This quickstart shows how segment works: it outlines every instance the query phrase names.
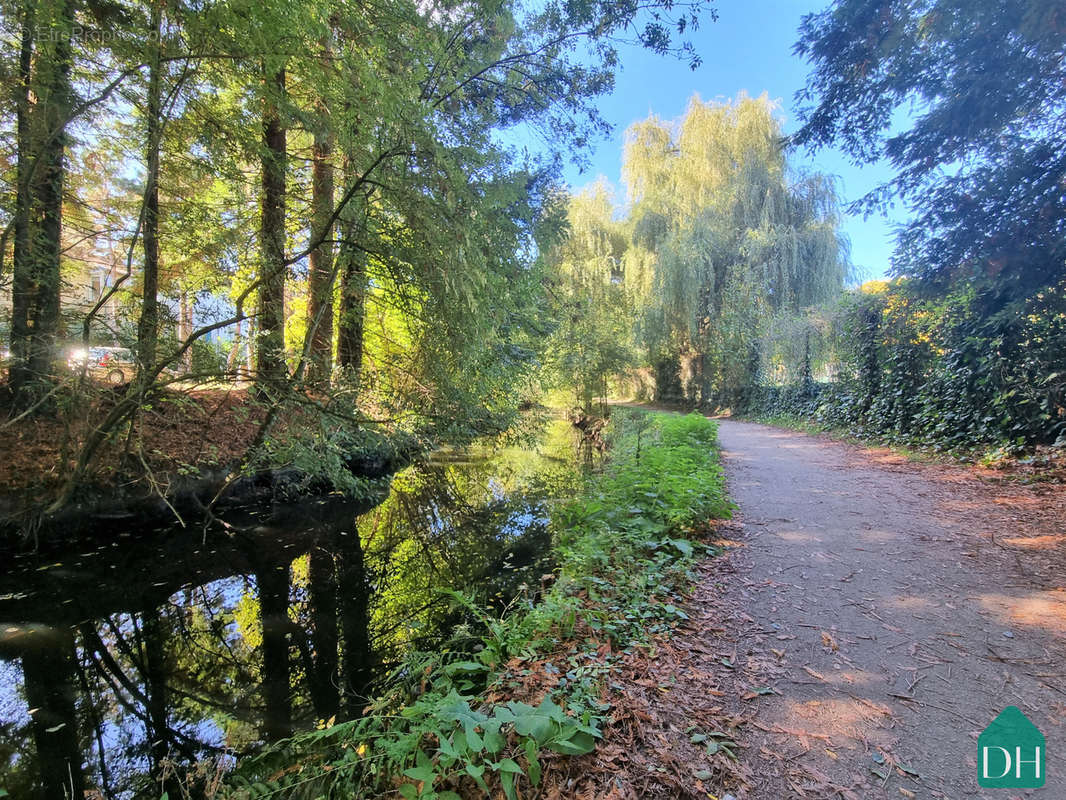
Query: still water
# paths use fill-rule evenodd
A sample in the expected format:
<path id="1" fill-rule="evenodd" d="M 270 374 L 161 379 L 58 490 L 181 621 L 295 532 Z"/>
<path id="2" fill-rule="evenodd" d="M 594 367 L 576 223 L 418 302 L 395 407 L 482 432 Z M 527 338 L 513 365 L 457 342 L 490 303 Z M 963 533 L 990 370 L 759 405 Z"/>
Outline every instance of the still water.
<path id="1" fill-rule="evenodd" d="M 156 798 L 192 764 L 222 766 L 273 741 L 326 720 L 357 715 L 376 683 L 408 650 L 439 647 L 465 621 L 439 589 L 462 590 L 500 608 L 520 593 L 533 591 L 550 565 L 549 505 L 575 481 L 576 445 L 565 422 L 554 421 L 535 446 L 443 454 L 398 474 L 371 499 L 359 504 L 337 498 L 228 514 L 223 524 L 145 531 L 127 523 L 102 524 L 98 543 L 63 554 L 18 556 L 0 575 L 0 786 L 11 798 Z"/>

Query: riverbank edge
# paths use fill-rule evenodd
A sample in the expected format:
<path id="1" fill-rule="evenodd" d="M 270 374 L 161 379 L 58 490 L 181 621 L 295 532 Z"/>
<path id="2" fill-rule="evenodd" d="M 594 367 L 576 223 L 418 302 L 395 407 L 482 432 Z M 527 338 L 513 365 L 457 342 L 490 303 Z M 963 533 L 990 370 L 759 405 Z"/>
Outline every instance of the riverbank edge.
<path id="1" fill-rule="evenodd" d="M 131 481 L 81 487 L 71 502 L 54 512 L 46 511 L 38 493 L 31 490 L 0 493 L 0 552 L 33 549 L 46 550 L 54 546 L 68 546 L 104 527 L 135 522 L 138 527 L 150 527 L 181 521 L 202 520 L 225 512 L 227 507 L 260 505 L 273 502 L 322 497 L 337 490 L 328 480 L 293 467 L 259 469 L 240 476 L 240 463 L 220 466 L 204 465 L 191 474 L 169 473 L 156 477 L 155 483 Z M 385 440 L 376 448 L 354 450 L 343 458 L 344 467 L 353 478 L 362 481 L 374 481 L 387 478 L 409 465 L 427 452 L 428 448 L 408 437 L 393 441 Z"/>
<path id="2" fill-rule="evenodd" d="M 717 552 L 713 544 L 713 521 L 730 517 L 731 509 L 718 456 L 716 423 L 700 415 L 677 416 L 618 409 L 607 432 L 611 450 L 606 470 L 590 478 L 576 496 L 559 504 L 552 513 L 559 567 L 553 584 L 536 599 L 531 592 L 513 612 L 499 620 L 486 615 L 463 597 L 454 599 L 480 618 L 486 631 L 472 651 L 414 654 L 391 690 L 370 704 L 361 718 L 300 735 L 242 763 L 229 783 L 241 797 L 300 788 L 326 792 L 339 784 L 355 794 L 387 789 L 407 798 L 453 800 L 501 791 L 506 798 L 517 797 L 521 786 L 539 785 L 553 759 L 589 753 L 613 720 L 608 688 L 610 681 L 639 647 L 651 647 L 687 617 L 681 606 L 696 581 L 698 565 Z"/>

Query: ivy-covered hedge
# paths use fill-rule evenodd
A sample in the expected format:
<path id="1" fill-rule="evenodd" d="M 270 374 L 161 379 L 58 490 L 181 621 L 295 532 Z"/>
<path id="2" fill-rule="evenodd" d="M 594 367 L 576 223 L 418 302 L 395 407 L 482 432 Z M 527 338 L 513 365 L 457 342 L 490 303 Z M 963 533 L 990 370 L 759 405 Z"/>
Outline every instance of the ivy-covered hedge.
<path id="1" fill-rule="evenodd" d="M 853 294 L 840 315 L 832 345 L 838 375 L 831 382 L 800 380 L 788 385 L 757 385 L 748 390 L 741 412 L 755 416 L 798 415 L 827 427 L 842 428 L 856 435 L 947 450 L 961 450 L 984 445 L 1017 448 L 1039 444 L 1066 444 L 1066 283 L 1034 295 L 1020 307 L 989 310 L 986 299 L 969 290 L 958 290 L 945 297 L 925 298 L 902 281 Z M 810 375 L 801 365 L 795 372 Z"/>

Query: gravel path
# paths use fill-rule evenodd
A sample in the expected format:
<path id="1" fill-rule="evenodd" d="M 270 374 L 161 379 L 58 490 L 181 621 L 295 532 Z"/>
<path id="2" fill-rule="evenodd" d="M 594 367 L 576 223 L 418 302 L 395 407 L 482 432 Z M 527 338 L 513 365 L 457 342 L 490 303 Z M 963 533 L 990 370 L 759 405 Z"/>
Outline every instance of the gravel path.
<path id="1" fill-rule="evenodd" d="M 1061 513 L 1062 488 L 1030 490 L 990 484 L 964 470 L 910 463 L 890 454 L 769 427 L 724 420 L 719 431 L 731 493 L 739 507 L 740 546 L 727 557 L 731 574 L 718 584 L 721 607 L 731 610 L 726 631 L 705 636 L 718 653 L 734 648 L 736 684 L 777 693 L 732 692 L 731 710 L 742 723 L 743 765 L 750 785 L 736 790 L 741 798 L 963 798 L 1066 797 L 1066 602 L 1061 555 L 1066 534 Z M 1040 790 L 980 790 L 976 781 L 976 735 L 1008 704 L 1020 707 L 1048 738 L 1047 784 Z"/>

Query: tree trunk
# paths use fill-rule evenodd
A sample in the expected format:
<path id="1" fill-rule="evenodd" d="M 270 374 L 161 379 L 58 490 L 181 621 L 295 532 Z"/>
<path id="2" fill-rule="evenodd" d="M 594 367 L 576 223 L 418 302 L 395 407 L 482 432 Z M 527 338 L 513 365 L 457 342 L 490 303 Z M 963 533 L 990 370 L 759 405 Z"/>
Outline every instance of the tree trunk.
<path id="1" fill-rule="evenodd" d="M 151 27 L 149 69 L 146 109 L 147 126 L 146 135 L 146 179 L 144 203 L 143 234 L 144 263 L 141 313 L 138 326 L 138 358 L 142 372 L 149 370 L 155 362 L 158 336 L 159 202 L 158 186 L 160 163 L 161 105 L 161 70 L 162 0 L 153 0 L 151 11 Z"/>
<path id="2" fill-rule="evenodd" d="M 13 281 L 12 348 L 15 363 L 9 381 L 20 403 L 27 404 L 53 383 L 61 289 L 60 266 L 66 135 L 72 92 L 70 81 L 71 59 L 70 33 L 74 24 L 72 0 L 57 0 L 49 4 L 37 4 L 41 23 L 50 25 L 51 35 L 38 44 L 34 58 L 32 32 L 24 29 L 20 46 L 20 91 L 17 127 L 19 153 L 15 248 Z M 23 26 L 35 24 L 28 8 Z"/>
<path id="3" fill-rule="evenodd" d="M 696 406 L 700 408 L 708 409 L 712 407 L 712 377 L 708 362 L 710 361 L 705 353 L 701 351 L 697 353 L 695 365 L 697 380 L 697 387 Z"/>
<path id="4" fill-rule="evenodd" d="M 178 341 L 183 343 L 192 335 L 193 323 L 192 304 L 187 290 L 183 290 L 179 298 Z M 192 348 L 190 347 L 182 354 L 180 362 L 182 369 L 186 372 L 191 372 L 192 366 Z"/>
<path id="5" fill-rule="evenodd" d="M 145 725 L 149 741 L 150 773 L 155 784 L 170 797 L 181 797 L 180 784 L 175 775 L 167 773 L 166 762 L 171 756 L 171 742 L 173 738 L 168 719 L 169 694 L 167 685 L 168 669 L 165 650 L 165 634 L 163 630 L 161 608 L 154 608 L 142 614 L 141 632 L 144 649 L 144 690 L 147 701 Z"/>
<path id="6" fill-rule="evenodd" d="M 281 121 L 280 104 L 285 92 L 286 74 L 283 68 L 265 76 L 263 124 L 263 139 L 260 242 L 261 270 L 258 294 L 258 330 L 256 354 L 256 377 L 261 392 L 269 387 L 278 389 L 286 376 L 284 356 L 285 282 L 285 254 L 286 129 Z"/>
<path id="7" fill-rule="evenodd" d="M 669 404 L 678 403 L 683 400 L 683 393 L 681 383 L 679 357 L 661 356 L 655 363 L 655 392 L 654 397 L 655 401 Z"/>
<path id="8" fill-rule="evenodd" d="M 334 716 L 339 712 L 337 583 L 336 568 L 333 552 L 317 545 L 311 552 L 309 558 L 309 588 L 311 635 L 314 657 L 313 663 L 309 665 L 308 680 L 312 702 L 316 716 L 324 720 Z"/>
<path id="9" fill-rule="evenodd" d="M 366 703 L 366 690 L 372 675 L 372 653 L 369 635 L 369 593 L 363 552 L 358 530 L 354 525 L 348 535 L 342 538 L 345 544 L 337 553 L 337 578 L 343 646 L 342 684 L 344 699 L 345 718 L 354 719 L 361 715 Z"/>
<path id="10" fill-rule="evenodd" d="M 25 4 L 19 59 L 19 85 L 16 109 L 16 142 L 17 156 L 16 179 L 16 200 L 14 226 L 11 347 L 14 362 L 10 372 L 10 386 L 19 392 L 28 380 L 27 362 L 29 338 L 28 309 L 32 289 L 30 215 L 31 196 L 30 185 L 32 155 L 30 123 L 31 68 L 33 55 L 34 3 Z"/>
<path id="11" fill-rule="evenodd" d="M 227 373 L 233 374 L 239 369 L 240 357 L 240 353 L 243 347 L 242 335 L 243 329 L 243 320 L 239 318 L 236 323 L 233 341 L 232 345 L 227 357 L 226 368 Z"/>
<path id="12" fill-rule="evenodd" d="M 258 332 L 255 323 L 255 319 L 248 320 L 248 333 L 246 337 L 242 354 L 244 366 L 244 374 L 243 379 L 247 381 L 253 381 L 255 373 L 255 351 L 254 342 L 256 341 Z"/>
<path id="13" fill-rule="evenodd" d="M 361 379 L 365 324 L 365 298 L 367 283 L 365 255 L 352 250 L 344 257 L 338 327 L 338 364 L 346 370 L 351 382 L 357 382 Z"/>
<path id="14" fill-rule="evenodd" d="M 310 254 L 308 328 L 307 335 L 310 339 L 308 370 L 311 384 L 328 384 L 332 370 L 333 326 L 333 245 L 330 232 L 330 221 L 334 206 L 334 171 L 332 161 L 333 144 L 331 135 L 316 133 L 313 148 L 312 185 L 312 219 L 311 232 L 312 240 L 324 239 Z"/>
<path id="15" fill-rule="evenodd" d="M 348 380 L 353 383 L 359 382 L 362 368 L 365 324 L 365 306 L 367 285 L 366 254 L 356 246 L 362 228 L 359 222 L 360 208 L 353 201 L 342 216 L 342 237 L 338 255 L 341 280 L 339 314 L 337 325 L 338 345 L 338 363 L 348 374 Z"/>

